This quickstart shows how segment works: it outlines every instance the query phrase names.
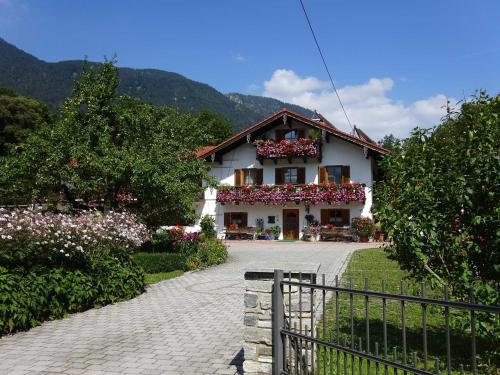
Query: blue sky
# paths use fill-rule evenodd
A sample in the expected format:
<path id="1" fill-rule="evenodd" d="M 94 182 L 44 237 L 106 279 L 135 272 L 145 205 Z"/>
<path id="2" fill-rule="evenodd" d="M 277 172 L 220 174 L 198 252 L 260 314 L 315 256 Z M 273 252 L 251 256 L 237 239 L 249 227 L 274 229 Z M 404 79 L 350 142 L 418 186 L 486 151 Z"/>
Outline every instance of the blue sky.
<path id="1" fill-rule="evenodd" d="M 207 83 L 223 92 L 239 92 L 270 96 L 315 108 L 345 129 L 347 125 L 326 80 L 326 76 L 300 7 L 298 0 L 234 0 L 122 1 L 0 0 L 0 36 L 35 56 L 48 61 L 87 58 L 99 61 L 116 53 L 119 65 L 137 68 L 156 68 L 180 73 L 192 79 Z M 439 119 L 446 97 L 455 102 L 481 88 L 487 89 L 491 93 L 498 93 L 500 86 L 500 0 L 468 1 L 364 1 L 304 0 L 326 58 L 352 121 L 378 136 L 388 132 L 405 136 L 413 126 L 430 126 Z"/>

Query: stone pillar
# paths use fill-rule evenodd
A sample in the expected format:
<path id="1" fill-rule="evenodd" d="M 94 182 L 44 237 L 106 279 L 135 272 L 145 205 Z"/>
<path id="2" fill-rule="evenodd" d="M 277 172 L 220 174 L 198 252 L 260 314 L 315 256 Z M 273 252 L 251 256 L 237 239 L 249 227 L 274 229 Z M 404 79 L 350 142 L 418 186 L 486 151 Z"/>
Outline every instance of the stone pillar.
<path id="1" fill-rule="evenodd" d="M 244 361 L 243 365 L 244 373 L 250 375 L 257 375 L 272 374 L 272 311 L 273 269 L 256 269 L 245 271 L 245 288 L 244 303 L 245 307 L 244 318 Z M 288 286 L 284 286 L 283 290 L 285 318 L 288 323 L 291 314 L 292 326 L 296 323 L 298 328 L 300 316 L 302 319 L 302 332 L 305 333 L 305 324 L 310 332 L 311 314 L 310 290 L 302 289 L 302 315 L 300 315 L 299 296 L 298 287 L 291 287 L 289 292 Z M 284 279 L 288 280 L 291 271 L 292 281 L 299 281 L 299 269 L 302 274 L 302 281 L 307 282 L 316 281 L 316 276 L 319 265 L 308 265 L 307 267 L 284 270 Z M 291 308 L 289 308 L 289 295 L 291 299 Z"/>

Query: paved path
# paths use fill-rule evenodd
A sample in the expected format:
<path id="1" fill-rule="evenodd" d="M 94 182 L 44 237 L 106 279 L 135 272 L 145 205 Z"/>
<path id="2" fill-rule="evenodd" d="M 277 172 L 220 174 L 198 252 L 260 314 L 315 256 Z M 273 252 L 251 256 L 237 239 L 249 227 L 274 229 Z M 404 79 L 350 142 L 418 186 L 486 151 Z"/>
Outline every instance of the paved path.
<path id="1" fill-rule="evenodd" d="M 255 242 L 231 242 L 229 251 L 230 257 L 226 264 L 202 271 L 190 273 L 178 278 L 158 283 L 148 288 L 146 293 L 132 300 L 73 315 L 64 319 L 45 323 L 29 331 L 0 339 L 0 374 L 185 374 L 240 374 L 243 356 L 242 347 L 244 268 L 256 268 L 260 264 L 270 267 L 287 269 L 287 263 L 321 263 L 320 272 L 328 273 L 330 279 L 339 271 L 353 250 L 366 248 L 368 244 Z"/>

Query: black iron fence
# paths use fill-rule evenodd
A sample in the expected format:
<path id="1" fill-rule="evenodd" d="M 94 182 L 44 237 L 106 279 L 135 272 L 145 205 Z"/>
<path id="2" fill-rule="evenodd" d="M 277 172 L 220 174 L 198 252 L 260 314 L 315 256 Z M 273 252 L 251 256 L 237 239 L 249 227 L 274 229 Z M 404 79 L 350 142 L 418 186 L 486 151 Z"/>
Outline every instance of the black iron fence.
<path id="1" fill-rule="evenodd" d="M 493 374 L 499 371 L 497 359 L 487 358 L 484 363 L 478 364 L 478 358 L 484 359 L 483 351 L 499 353 L 500 342 L 493 337 L 483 339 L 477 332 L 478 327 L 496 330 L 500 327 L 500 307 L 476 304 L 472 294 L 469 302 L 449 300 L 448 289 L 444 287 L 442 299 L 428 296 L 422 283 L 418 295 L 407 294 L 402 281 L 398 293 L 388 293 L 383 282 L 380 291 L 370 290 L 366 279 L 363 289 L 354 288 L 351 280 L 347 280 L 347 285 L 341 285 L 337 276 L 331 286 L 325 282 L 325 274 L 321 278 L 321 283 L 303 281 L 301 275 L 293 280 L 291 274 L 285 274 L 280 270 L 275 270 L 273 296 L 273 374 L 280 374 L 405 374 Z"/>

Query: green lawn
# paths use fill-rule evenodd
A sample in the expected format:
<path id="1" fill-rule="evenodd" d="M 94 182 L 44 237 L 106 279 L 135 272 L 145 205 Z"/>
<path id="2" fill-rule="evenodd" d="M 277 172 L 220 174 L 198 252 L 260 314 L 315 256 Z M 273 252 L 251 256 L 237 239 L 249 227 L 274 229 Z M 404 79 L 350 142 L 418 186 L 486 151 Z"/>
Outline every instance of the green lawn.
<path id="1" fill-rule="evenodd" d="M 152 284 L 156 283 L 160 281 L 166 280 L 181 276 L 184 272 L 180 270 L 173 270 L 175 271 L 168 272 L 154 273 L 150 273 L 146 274 L 146 283 L 148 284 Z"/>
<path id="2" fill-rule="evenodd" d="M 353 254 L 341 282 L 344 287 L 351 283 L 355 289 L 364 289 L 365 279 L 369 280 L 369 289 L 381 291 L 382 280 L 384 280 L 386 292 L 400 293 L 401 280 L 407 276 L 394 261 L 388 260 L 382 249 L 365 249 Z M 427 309 L 427 333 L 429 368 L 434 371 L 435 358 L 439 358 L 441 371 L 445 374 L 446 354 L 446 343 L 444 309 L 430 306 Z M 328 301 L 326 309 L 326 328 L 325 337 L 350 345 L 351 339 L 350 298 L 348 294 L 341 293 L 339 297 L 339 337 L 336 331 L 336 299 L 335 295 Z M 423 368 L 422 311 L 420 304 L 405 302 L 406 319 L 407 361 L 413 365 L 413 352 L 417 353 L 419 367 Z M 387 301 L 387 356 L 392 359 L 395 351 L 397 360 L 402 360 L 402 310 L 400 301 Z M 451 343 L 452 365 L 454 372 L 458 373 L 458 362 L 464 363 L 466 373 L 469 369 L 471 348 L 469 331 L 467 327 L 460 330 L 457 313 L 450 318 L 452 324 Z M 383 354 L 384 348 L 382 310 L 382 299 L 369 298 L 369 317 L 370 351 L 373 355 L 376 342 L 379 347 L 379 354 Z M 353 296 L 353 320 L 355 349 L 359 348 L 359 339 L 362 338 L 362 349 L 366 350 L 366 333 L 365 300 L 364 296 Z M 325 364 L 329 375 L 331 365 L 333 374 L 337 374 L 337 361 L 342 374 L 344 370 L 344 359 L 341 354 L 338 359 L 334 350 L 330 360 L 330 352 L 321 350 L 319 354 L 318 363 L 321 375 Z M 495 346 L 495 342 L 478 339 L 478 362 L 481 366 L 480 373 L 488 374 L 493 365 L 487 364 L 483 354 Z M 404 294 L 420 295 L 421 285 L 409 280 L 403 280 Z M 443 298 L 443 292 L 425 286 L 426 297 Z M 368 373 L 366 361 L 363 361 L 361 373 L 357 358 L 354 364 L 354 374 Z M 352 369 L 351 357 L 347 357 L 346 369 L 351 373 Z M 369 373 L 375 374 L 375 366 L 372 362 Z M 322 331 L 322 322 L 318 325 Z"/>

